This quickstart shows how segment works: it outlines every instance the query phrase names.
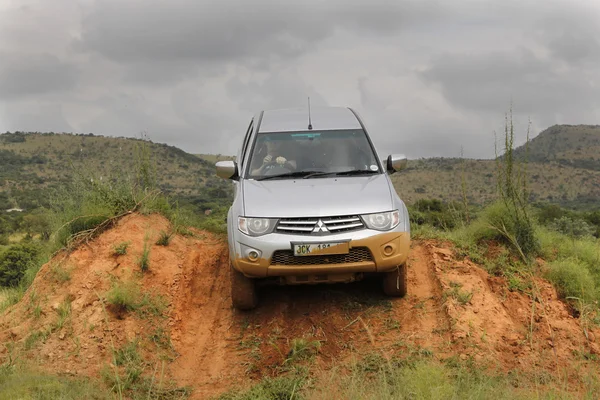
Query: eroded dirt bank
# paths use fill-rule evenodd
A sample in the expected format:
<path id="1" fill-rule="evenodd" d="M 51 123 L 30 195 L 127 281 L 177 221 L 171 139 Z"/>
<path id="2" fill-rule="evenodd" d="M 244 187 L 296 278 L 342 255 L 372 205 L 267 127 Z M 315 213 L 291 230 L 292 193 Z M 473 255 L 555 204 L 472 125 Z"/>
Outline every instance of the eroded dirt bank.
<path id="1" fill-rule="evenodd" d="M 262 292 L 260 308 L 243 314 L 232 309 L 229 294 L 229 272 L 226 243 L 208 233 L 200 232 L 191 237 L 175 236 L 167 247 L 155 245 L 161 230 L 168 230 L 168 221 L 159 216 L 131 215 L 119 221 L 117 225 L 67 256 L 59 256 L 44 266 L 24 298 L 0 317 L 0 342 L 23 347 L 28 359 L 58 374 L 99 376 L 114 365 L 113 351 L 134 340 L 147 362 L 147 371 L 165 370 L 165 377 L 194 389 L 193 398 L 205 398 L 280 372 L 293 339 L 304 338 L 322 343 L 315 362 L 324 367 L 375 352 L 391 357 L 421 350 L 436 358 L 473 359 L 485 365 L 506 370 L 515 368 L 544 370 L 556 374 L 575 373 L 576 354 L 598 354 L 597 332 L 583 330 L 578 319 L 572 317 L 549 283 L 535 278 L 529 294 L 509 290 L 505 278 L 493 277 L 469 261 L 457 260 L 450 247 L 433 241 L 414 241 L 409 264 L 409 295 L 402 300 L 383 297 L 377 282 L 369 281 L 346 285 L 290 287 L 269 287 Z M 147 302 L 136 311 L 114 312 L 103 299 L 117 282 L 138 282 Z M 151 246 L 148 272 L 141 274 L 138 263 L 145 242 Z M 115 257 L 113 247 L 122 242 L 130 242 L 126 255 Z M 0 350 L 6 357 L 8 350 L 4 345 Z"/>

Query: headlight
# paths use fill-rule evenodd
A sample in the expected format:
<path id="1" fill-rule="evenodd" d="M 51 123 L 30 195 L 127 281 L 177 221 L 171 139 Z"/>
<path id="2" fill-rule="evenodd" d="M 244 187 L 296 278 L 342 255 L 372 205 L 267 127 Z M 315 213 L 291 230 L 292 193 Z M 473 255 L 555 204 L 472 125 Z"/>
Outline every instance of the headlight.
<path id="1" fill-rule="evenodd" d="M 275 220 L 270 219 L 266 218 L 256 218 L 238 217 L 238 227 L 240 231 L 250 236 L 260 236 L 265 234 L 270 233 L 275 225 Z"/>
<path id="2" fill-rule="evenodd" d="M 390 212 L 377 213 L 373 214 L 362 215 L 363 220 L 369 229 L 384 231 L 393 229 L 400 223 L 399 213 L 398 209 Z"/>

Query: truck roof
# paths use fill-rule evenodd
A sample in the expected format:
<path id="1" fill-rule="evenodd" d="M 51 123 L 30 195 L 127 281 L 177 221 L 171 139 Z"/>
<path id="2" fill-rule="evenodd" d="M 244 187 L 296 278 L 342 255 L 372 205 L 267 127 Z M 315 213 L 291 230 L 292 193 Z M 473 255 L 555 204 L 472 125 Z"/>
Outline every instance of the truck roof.
<path id="1" fill-rule="evenodd" d="M 295 108 L 264 110 L 259 131 L 260 132 L 308 131 L 309 117 L 308 108 L 304 107 Z M 310 111 L 313 130 L 362 129 L 361 125 L 355 114 L 350 108 L 342 107 L 316 107 L 312 106 Z"/>

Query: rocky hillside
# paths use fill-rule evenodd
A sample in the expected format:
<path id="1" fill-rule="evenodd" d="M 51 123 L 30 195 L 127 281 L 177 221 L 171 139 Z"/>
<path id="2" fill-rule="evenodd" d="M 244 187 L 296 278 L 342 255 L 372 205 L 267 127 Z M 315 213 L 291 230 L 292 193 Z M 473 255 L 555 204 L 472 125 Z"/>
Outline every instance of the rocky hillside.
<path id="1" fill-rule="evenodd" d="M 0 134 L 0 209 L 36 207 L 46 198 L 44 190 L 71 178 L 74 171 L 88 171 L 97 176 L 126 173 L 132 170 L 140 139 L 103 137 L 90 135 L 48 134 Z M 597 208 L 597 200 L 600 196 L 600 126 L 584 126 L 556 125 L 545 130 L 531 140 L 527 148 L 523 147 L 514 150 L 519 159 L 528 158 L 527 171 L 532 201 L 549 202 L 575 208 Z M 484 160 L 447 158 L 409 160 L 408 169 L 391 177 L 396 189 L 408 203 L 424 198 L 437 198 L 446 201 L 460 201 L 463 181 L 469 203 L 482 204 L 495 198 L 496 161 Z M 216 202 L 227 203 L 229 183 L 215 177 L 214 164 L 218 157 L 213 155 L 193 155 L 175 147 L 149 142 L 161 189 L 197 204 L 199 209 L 208 208 Z M 229 159 L 220 154 L 218 159 Z"/>
<path id="2" fill-rule="evenodd" d="M 526 166 L 529 187 L 532 201 L 548 202 L 576 208 L 587 208 L 598 207 L 597 199 L 600 198 L 600 126 L 582 126 L 557 125 L 547 129 L 531 140 L 529 144 L 516 149 L 515 154 L 519 160 L 529 160 Z M 471 203 L 480 204 L 493 199 L 495 194 L 495 178 L 496 164 L 495 160 L 467 160 L 440 158 L 432 159 L 411 160 L 406 171 L 393 175 L 392 179 L 398 191 L 409 203 L 422 198 L 438 198 L 448 201 L 461 200 L 461 186 L 464 178 L 467 197 Z"/>
<path id="3" fill-rule="evenodd" d="M 159 185 L 163 191 L 198 204 L 200 208 L 215 200 L 226 198 L 230 185 L 215 176 L 213 163 L 185 152 L 175 147 L 131 138 L 118 138 L 89 135 L 80 135 L 45 133 L 14 133 L 0 135 L 0 209 L 7 209 L 15 207 L 30 209 L 44 204 L 48 196 L 48 188 L 56 187 L 63 183 L 72 179 L 75 174 L 81 174 L 98 179 L 108 179 L 130 175 L 135 171 L 135 163 L 140 157 L 145 145 L 153 164 Z"/>

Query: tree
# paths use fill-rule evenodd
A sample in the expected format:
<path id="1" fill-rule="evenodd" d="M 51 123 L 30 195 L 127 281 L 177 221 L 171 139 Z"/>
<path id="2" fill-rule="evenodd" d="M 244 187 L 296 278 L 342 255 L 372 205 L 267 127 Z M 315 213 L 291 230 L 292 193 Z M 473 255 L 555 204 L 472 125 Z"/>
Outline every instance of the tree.
<path id="1" fill-rule="evenodd" d="M 0 286 L 11 287 L 17 286 L 20 282 L 28 267 L 35 262 L 40 252 L 38 247 L 30 243 L 28 244 L 21 244 L 12 246 L 0 255 Z"/>
<path id="2" fill-rule="evenodd" d="M 21 226 L 26 232 L 31 235 L 40 234 L 43 240 L 48 240 L 50 236 L 51 230 L 51 226 L 47 216 L 42 212 L 37 212 L 37 211 L 23 217 L 23 222 L 22 220 Z"/>

